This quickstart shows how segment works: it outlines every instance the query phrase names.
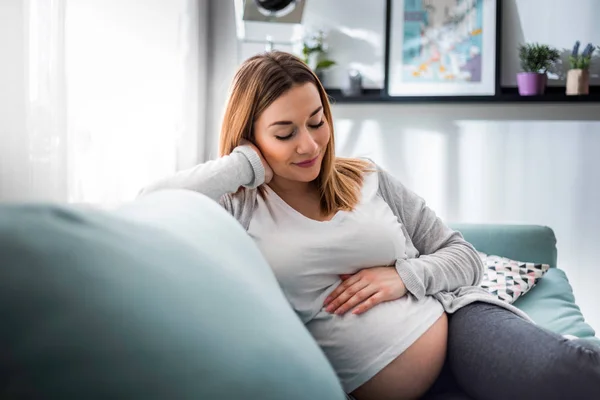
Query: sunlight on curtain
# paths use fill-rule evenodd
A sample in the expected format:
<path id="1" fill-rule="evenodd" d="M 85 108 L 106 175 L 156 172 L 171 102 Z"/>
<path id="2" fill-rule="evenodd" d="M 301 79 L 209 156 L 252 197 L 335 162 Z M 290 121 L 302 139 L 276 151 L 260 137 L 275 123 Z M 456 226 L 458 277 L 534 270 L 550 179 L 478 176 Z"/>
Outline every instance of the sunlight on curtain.
<path id="1" fill-rule="evenodd" d="M 199 106 L 198 7 L 206 3 L 189 0 L 151 0 L 140 2 L 133 0 L 28 0 L 28 25 L 29 39 L 28 60 L 29 103 L 28 122 L 30 162 L 34 165 L 32 176 L 43 197 L 55 200 L 111 206 L 134 198 L 143 185 L 193 163 L 197 158 L 198 114 Z"/>
<path id="2" fill-rule="evenodd" d="M 72 139 L 69 146 L 70 186 L 70 201 L 99 203 L 109 205 L 134 197 L 141 186 L 157 178 L 174 172 L 177 168 L 178 149 L 185 129 L 197 129 L 185 125 L 184 107 L 188 101 L 186 87 L 196 79 L 186 76 L 186 63 L 189 49 L 187 39 L 195 36 L 193 32 L 183 30 L 191 27 L 182 25 L 190 16 L 186 14 L 188 1 L 183 0 L 166 2 L 157 0 L 143 2 L 116 0 L 71 0 L 67 9 L 66 30 L 69 112 L 69 133 Z"/>
<path id="3" fill-rule="evenodd" d="M 29 173 L 27 185 L 29 193 L 22 195 L 28 199 L 62 201 L 67 198 L 66 174 L 66 124 L 64 58 L 64 0 L 29 0 L 25 6 L 26 20 L 26 43 L 27 49 L 25 53 L 26 77 L 26 131 Z"/>

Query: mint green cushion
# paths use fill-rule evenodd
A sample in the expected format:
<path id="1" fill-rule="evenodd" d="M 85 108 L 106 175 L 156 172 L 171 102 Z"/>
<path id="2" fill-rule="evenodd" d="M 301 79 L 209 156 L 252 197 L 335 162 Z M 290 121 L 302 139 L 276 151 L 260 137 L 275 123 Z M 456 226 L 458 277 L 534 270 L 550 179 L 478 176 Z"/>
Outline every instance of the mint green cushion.
<path id="1" fill-rule="evenodd" d="M 286 301 L 270 269 L 242 227 L 216 203 L 196 193 L 180 191 L 167 191 L 149 195 L 117 211 L 93 211 L 64 206 L 34 205 L 0 205 L 0 340 L 3 354 L 0 361 L 4 391 L 0 397 L 64 398 L 207 399 L 344 399 L 344 394 L 331 366 Z"/>
<path id="2" fill-rule="evenodd" d="M 583 338 L 595 340 L 593 328 L 586 323 L 580 309 L 576 303 L 571 286 L 564 271 L 556 268 L 551 268 L 544 276 L 534 288 L 515 302 L 515 306 L 526 312 L 535 322 L 544 327 L 560 334 L 568 334 Z"/>
<path id="3" fill-rule="evenodd" d="M 560 334 L 569 334 L 594 341 L 600 344 L 600 340 L 594 337 L 594 329 L 586 323 L 580 309 L 576 304 L 572 288 L 563 270 L 556 268 L 557 260 L 556 240 L 553 230 L 549 227 L 534 225 L 511 225 L 457 224 L 451 226 L 462 233 L 466 240 L 473 244 L 478 250 L 487 254 L 497 255 L 520 261 L 550 264 L 551 268 L 534 288 L 515 302 L 515 306 L 523 310 L 537 323 L 543 327 Z"/>
<path id="4" fill-rule="evenodd" d="M 487 254 L 500 256 L 519 261 L 549 264 L 551 268 L 557 267 L 557 258 L 556 239 L 553 231 L 549 227 L 534 225 L 513 225 L 491 224 L 459 224 L 451 226 L 462 233 L 466 240 L 473 244 L 477 250 Z"/>

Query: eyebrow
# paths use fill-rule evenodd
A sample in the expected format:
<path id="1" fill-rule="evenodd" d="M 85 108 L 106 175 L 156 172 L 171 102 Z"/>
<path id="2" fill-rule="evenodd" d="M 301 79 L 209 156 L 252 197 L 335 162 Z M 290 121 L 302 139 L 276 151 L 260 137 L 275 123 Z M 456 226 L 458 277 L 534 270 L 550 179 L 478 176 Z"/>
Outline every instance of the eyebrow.
<path id="1" fill-rule="evenodd" d="M 290 125 L 293 123 L 290 121 L 277 121 L 272 123 L 267 127 L 270 127 L 276 125 Z M 314 116 L 319 112 L 321 111 L 323 107 L 321 106 L 319 106 L 316 110 L 311 113 L 309 117 L 310 118 Z"/>

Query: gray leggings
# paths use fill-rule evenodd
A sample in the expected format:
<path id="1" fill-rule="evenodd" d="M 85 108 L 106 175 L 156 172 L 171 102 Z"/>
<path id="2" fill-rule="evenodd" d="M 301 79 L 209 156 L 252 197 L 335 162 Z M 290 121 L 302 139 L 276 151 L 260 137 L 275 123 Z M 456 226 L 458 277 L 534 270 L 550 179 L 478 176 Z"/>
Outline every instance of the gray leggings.
<path id="1" fill-rule="evenodd" d="M 583 340 L 569 340 L 526 321 L 507 310 L 497 306 L 481 303 L 473 303 L 450 315 L 449 328 L 448 356 L 442 374 L 424 398 L 428 400 L 471 400 L 570 399 L 600 399 L 600 348 Z"/>

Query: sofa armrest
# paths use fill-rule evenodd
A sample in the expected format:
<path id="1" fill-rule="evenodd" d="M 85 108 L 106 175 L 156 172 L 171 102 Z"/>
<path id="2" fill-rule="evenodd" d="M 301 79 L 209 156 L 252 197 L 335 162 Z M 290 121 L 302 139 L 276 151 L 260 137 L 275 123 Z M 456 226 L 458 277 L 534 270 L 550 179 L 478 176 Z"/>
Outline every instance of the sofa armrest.
<path id="1" fill-rule="evenodd" d="M 567 334 L 596 341 L 596 345 L 600 343 L 599 339 L 594 338 L 595 333 L 593 328 L 586 322 L 580 308 L 576 303 L 572 288 L 566 274 L 563 270 L 557 268 L 549 271 L 527 295 L 518 299 L 514 305 L 529 315 L 538 325 L 560 334 Z"/>
<path id="2" fill-rule="evenodd" d="M 477 250 L 486 253 L 506 257 L 514 260 L 548 264 L 552 268 L 556 268 L 557 260 L 556 238 L 552 229 L 546 226 L 532 225 L 506 225 L 484 224 L 450 224 L 451 228 L 460 231 L 467 241 L 474 245 Z"/>

